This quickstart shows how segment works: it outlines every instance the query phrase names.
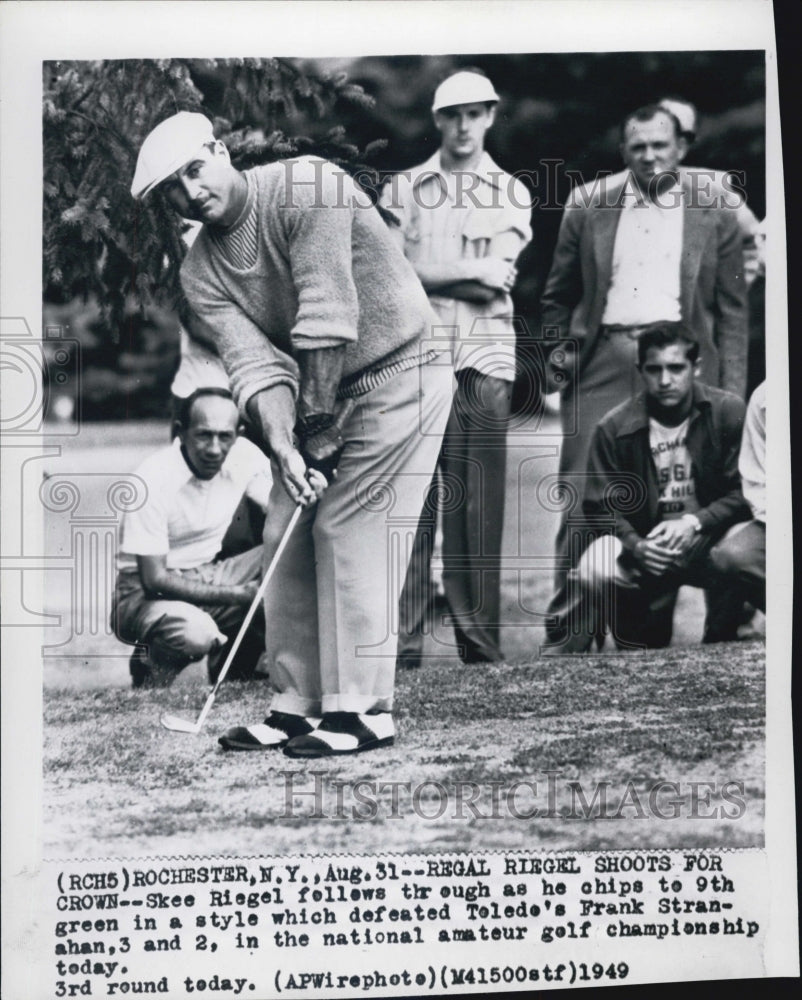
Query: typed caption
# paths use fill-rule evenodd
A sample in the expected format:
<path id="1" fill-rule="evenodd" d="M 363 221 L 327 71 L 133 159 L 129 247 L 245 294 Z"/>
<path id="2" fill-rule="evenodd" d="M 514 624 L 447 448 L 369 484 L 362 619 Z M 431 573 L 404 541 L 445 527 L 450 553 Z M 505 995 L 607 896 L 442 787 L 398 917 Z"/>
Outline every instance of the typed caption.
<path id="1" fill-rule="evenodd" d="M 652 851 L 643 853 L 499 854 L 457 856 L 305 857 L 290 859 L 160 859 L 46 863 L 49 891 L 47 933 L 50 938 L 49 994 L 56 997 L 147 995 L 270 998 L 286 994 L 295 997 L 467 994 L 488 987 L 510 990 L 759 975 L 766 917 L 764 896 L 757 890 L 766 874 L 764 852 Z"/>

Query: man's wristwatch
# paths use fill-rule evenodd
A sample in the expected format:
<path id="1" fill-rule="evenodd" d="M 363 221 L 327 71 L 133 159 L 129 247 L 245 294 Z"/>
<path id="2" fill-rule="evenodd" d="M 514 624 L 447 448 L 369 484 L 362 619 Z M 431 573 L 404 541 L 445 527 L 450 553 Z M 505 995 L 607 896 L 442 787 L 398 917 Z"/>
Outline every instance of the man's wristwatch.
<path id="1" fill-rule="evenodd" d="M 690 522 L 692 525 L 694 530 L 694 534 L 700 534 L 702 529 L 701 523 L 699 519 L 695 514 L 691 513 L 687 513 L 682 515 L 683 519 Z"/>
<path id="2" fill-rule="evenodd" d="M 327 413 L 317 413 L 315 414 L 310 414 L 305 417 L 298 417 L 294 430 L 296 434 L 302 441 L 322 432 L 329 430 L 334 425 L 334 418 L 333 414 Z"/>

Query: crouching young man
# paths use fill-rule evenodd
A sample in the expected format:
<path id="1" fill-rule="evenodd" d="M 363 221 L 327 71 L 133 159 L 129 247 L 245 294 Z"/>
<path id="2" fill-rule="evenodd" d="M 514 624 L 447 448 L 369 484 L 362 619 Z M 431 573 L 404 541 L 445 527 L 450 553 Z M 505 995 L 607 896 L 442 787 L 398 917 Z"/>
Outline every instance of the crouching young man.
<path id="1" fill-rule="evenodd" d="M 218 388 L 199 388 L 183 402 L 174 443 L 149 456 L 135 472 L 146 485 L 147 497 L 140 509 L 125 514 L 111 624 L 123 641 L 139 645 L 130 662 L 133 687 L 169 685 L 182 668 L 209 655 L 209 678 L 215 680 L 230 642 L 235 637 L 256 592 L 261 575 L 262 545 L 226 559 L 220 558 L 221 547 L 234 515 L 245 495 L 266 511 L 271 485 L 270 462 L 254 444 L 237 436 L 238 412 L 229 391 Z M 250 677 L 263 649 L 264 630 L 257 626 L 250 629 L 232 665 L 230 677 Z"/>
<path id="2" fill-rule="evenodd" d="M 735 639 L 743 599 L 734 583 L 718 572 L 710 557 L 711 547 L 750 514 L 742 493 L 737 465 L 745 407 L 737 396 L 698 382 L 699 346 L 693 334 L 680 323 L 658 322 L 645 330 L 638 342 L 638 366 L 645 390 L 605 414 L 592 439 L 583 507 L 587 537 L 595 534 L 569 578 L 574 597 L 568 639 L 555 652 L 583 652 L 609 628 L 618 647 L 663 647 L 670 644 L 677 591 L 685 583 L 705 589 L 706 609 L 703 643 Z"/>

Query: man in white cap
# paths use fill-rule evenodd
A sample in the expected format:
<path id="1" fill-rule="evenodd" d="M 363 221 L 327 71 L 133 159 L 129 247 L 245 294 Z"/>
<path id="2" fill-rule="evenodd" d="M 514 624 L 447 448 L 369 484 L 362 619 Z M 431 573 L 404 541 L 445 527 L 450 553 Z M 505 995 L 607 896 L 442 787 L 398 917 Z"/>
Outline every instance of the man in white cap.
<path id="1" fill-rule="evenodd" d="M 765 247 L 765 220 L 759 222 L 747 201 L 735 172 L 704 167 L 682 166 L 681 171 L 694 175 L 701 200 L 716 200 L 729 207 L 735 216 L 741 234 L 744 266 L 744 276 L 748 294 L 749 335 L 747 389 L 748 396 L 765 377 L 765 311 L 764 307 L 766 254 Z M 681 97 L 670 96 L 659 99 L 659 105 L 674 115 L 680 124 L 681 132 L 689 147 L 689 156 L 693 156 L 692 149 L 697 137 L 697 110 L 694 104 Z"/>
<path id="2" fill-rule="evenodd" d="M 394 636 L 391 612 L 396 593 L 390 557 L 394 519 L 417 519 L 422 502 L 420 482 L 432 473 L 448 412 L 452 371 L 425 342 L 434 318 L 419 282 L 375 208 L 349 177 L 329 162 L 308 156 L 238 172 L 204 116 L 181 112 L 156 127 L 142 144 L 131 194 L 138 198 L 158 186 L 181 216 L 205 223 L 182 267 L 182 283 L 192 310 L 208 325 L 241 412 L 262 437 L 273 464 L 274 483 L 265 533 L 265 559 L 270 562 L 296 504 L 304 508 L 265 596 L 267 662 L 276 693 L 264 724 L 234 727 L 219 740 L 226 749 L 258 750 L 283 747 L 289 756 L 308 757 L 360 752 L 393 742 Z M 315 469 L 330 481 L 325 491 L 316 486 Z"/>
<path id="3" fill-rule="evenodd" d="M 696 174 L 700 196 L 718 200 L 733 210 L 742 235 L 746 283 L 748 287 L 764 266 L 764 237 L 758 220 L 747 202 L 742 189 L 737 184 L 737 179 L 730 171 L 701 167 L 681 166 L 681 172 Z M 673 114 L 679 123 L 682 136 L 685 140 L 690 151 L 697 138 L 697 110 L 694 104 L 680 97 L 669 96 L 659 99 L 658 105 Z"/>
<path id="4" fill-rule="evenodd" d="M 501 533 L 503 524 L 507 425 L 515 372 L 515 338 L 510 293 L 516 278 L 515 261 L 531 238 L 531 200 L 523 184 L 499 168 L 485 150 L 485 137 L 494 120 L 499 98 L 490 80 L 478 69 L 464 69 L 446 78 L 435 91 L 432 109 L 441 147 L 425 162 L 392 178 L 383 192 L 382 204 L 401 219 L 399 238 L 438 315 L 440 336 L 451 341 L 457 385 L 439 462 L 443 540 L 443 587 L 454 625 L 460 656 L 464 662 L 492 662 L 503 658 L 499 642 Z M 420 665 L 424 634 L 430 629 L 432 604 L 431 559 L 439 489 L 434 481 L 418 530 L 400 608 L 399 664 L 412 667 Z"/>

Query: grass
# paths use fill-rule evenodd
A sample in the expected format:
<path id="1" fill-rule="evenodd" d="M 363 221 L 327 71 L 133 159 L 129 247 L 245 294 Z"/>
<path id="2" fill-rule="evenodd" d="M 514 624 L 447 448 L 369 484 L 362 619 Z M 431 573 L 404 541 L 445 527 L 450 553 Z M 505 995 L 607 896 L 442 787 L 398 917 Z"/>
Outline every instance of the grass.
<path id="1" fill-rule="evenodd" d="M 686 651 L 680 659 L 659 651 L 630 656 L 576 657 L 545 670 L 541 662 L 465 668 L 445 661 L 398 677 L 397 745 L 359 757 L 297 764 L 279 753 L 234 754 L 221 751 L 215 737 L 228 726 L 264 716 L 267 685 L 234 683 L 222 688 L 206 730 L 197 737 L 166 733 L 157 722 L 164 709 L 195 718 L 206 688 L 188 685 L 167 691 L 51 690 L 46 700 L 46 810 L 51 849 L 61 856 L 79 856 L 91 842 L 93 855 L 122 857 L 147 853 L 269 854 L 296 851 L 380 851 L 525 848 L 545 844 L 568 849 L 593 849 L 626 845 L 645 847 L 755 846 L 762 843 L 763 793 L 762 748 L 764 724 L 762 643 L 757 642 Z M 606 783 L 610 813 L 633 787 L 646 802 L 652 787 L 661 780 L 681 783 L 682 817 L 639 816 L 636 806 L 611 819 L 573 818 L 568 781 L 578 781 L 588 802 L 597 783 Z M 557 772 L 558 814 L 530 819 L 491 818 L 492 781 L 506 788 L 526 780 L 547 788 L 549 771 Z M 452 793 L 447 811 L 435 817 L 441 793 L 432 783 L 415 808 L 408 791 L 394 808 L 391 788 L 369 790 L 378 805 L 374 821 L 359 821 L 362 809 L 349 790 L 337 817 L 336 782 L 439 783 Z M 747 788 L 747 809 L 738 820 L 693 818 L 691 782 L 742 781 Z M 454 805 L 455 787 L 478 784 L 479 817 Z M 313 817 L 315 771 L 323 785 L 321 817 Z M 544 792 L 518 803 L 521 812 L 540 802 Z M 298 794 L 288 816 L 288 780 Z"/>
<path id="2" fill-rule="evenodd" d="M 395 746 L 367 754 L 300 764 L 278 753 L 226 754 L 215 740 L 230 725 L 263 719 L 270 691 L 265 683 L 225 683 L 204 732 L 197 737 L 168 733 L 157 724 L 163 710 L 195 719 L 207 694 L 202 664 L 187 669 L 169 691 L 133 691 L 128 688 L 127 648 L 103 630 L 71 634 L 74 601 L 64 569 L 53 569 L 46 610 L 62 617 L 49 634 L 44 663 L 45 856 L 241 855 L 441 850 L 650 848 L 761 845 L 763 841 L 765 649 L 761 641 L 706 647 L 698 645 L 702 611 L 699 592 L 682 591 L 674 646 L 658 652 L 539 659 L 542 632 L 532 612 L 545 608 L 551 582 L 543 566 L 553 538 L 554 518 L 530 504 L 535 478 L 555 467 L 554 435 L 517 436 L 510 452 L 504 552 L 523 569 L 505 574 L 503 589 L 506 663 L 467 667 L 448 654 L 454 636 L 444 627 L 427 644 L 431 658 L 423 669 L 398 674 Z M 47 463 L 49 476 L 74 471 L 104 474 L 81 479 L 88 510 L 104 500 L 108 470 L 124 475 L 168 436 L 163 424 L 134 428 L 85 428 Z M 70 515 L 53 512 L 45 524 L 50 552 L 70 553 Z M 743 814 L 730 819 L 719 791 L 726 780 L 743 783 Z M 717 791 L 700 808 L 700 783 L 715 783 Z M 518 785 L 514 809 L 496 807 Z M 677 789 L 654 793 L 658 782 L 677 782 Z M 577 782 L 586 801 L 596 805 L 585 809 L 572 782 Z M 352 782 L 364 783 L 360 801 Z"/>

